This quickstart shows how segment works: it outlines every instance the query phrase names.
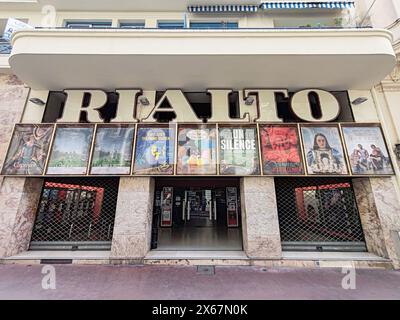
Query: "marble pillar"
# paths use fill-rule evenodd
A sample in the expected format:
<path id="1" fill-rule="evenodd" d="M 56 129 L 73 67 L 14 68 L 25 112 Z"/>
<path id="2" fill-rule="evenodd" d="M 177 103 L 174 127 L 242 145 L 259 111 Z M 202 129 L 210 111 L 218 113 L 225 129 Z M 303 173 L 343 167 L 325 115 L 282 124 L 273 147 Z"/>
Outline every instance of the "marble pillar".
<path id="1" fill-rule="evenodd" d="M 242 230 L 243 234 L 243 243 L 245 252 L 250 258 L 257 259 L 280 259 L 282 254 L 280 234 L 274 180 L 273 178 L 265 177 L 243 177 L 241 180 Z"/>
<path id="2" fill-rule="evenodd" d="M 27 96 L 30 90 L 24 86 L 16 77 L 12 75 L 0 74 L 0 163 L 2 164 L 5 158 L 8 145 L 12 132 L 14 124 L 19 122 L 22 115 Z"/>
<path id="3" fill-rule="evenodd" d="M 154 179 L 149 177 L 121 177 L 119 185 L 117 204 L 113 235 L 111 253 L 111 259 L 141 260 L 150 251 L 151 237 L 152 219 L 154 188 Z"/>
<path id="4" fill-rule="evenodd" d="M 391 259 L 395 268 L 400 268 L 400 253 L 396 249 L 399 245 L 399 239 L 394 236 L 400 231 L 400 205 L 396 190 L 395 182 L 393 177 L 383 177 L 381 178 L 363 178 L 353 179 L 353 185 L 366 241 L 369 252 Z"/>
<path id="5" fill-rule="evenodd" d="M 22 178 L 4 177 L 0 189 L 0 202 L 2 205 L 0 211 L 0 258 L 9 257 L 28 250 L 39 201 L 43 184 L 43 179 L 39 178 Z"/>
<path id="6" fill-rule="evenodd" d="M 371 184 L 369 178 L 357 178 L 353 180 L 353 188 L 362 226 L 366 244 L 368 251 L 382 257 L 388 258 L 388 254 L 386 249 L 386 245 L 384 239 L 382 226 L 378 211 L 376 206 Z"/>
<path id="7" fill-rule="evenodd" d="M 390 259 L 392 260 L 395 267 L 400 269 L 400 253 L 396 251 L 396 245 L 399 244 L 394 242 L 400 240 L 394 238 L 394 233 L 400 232 L 400 204 L 398 195 L 396 191 L 396 182 L 394 177 L 390 177 L 386 178 L 371 178 L 370 181 L 377 209 L 380 219 L 387 252 Z"/>

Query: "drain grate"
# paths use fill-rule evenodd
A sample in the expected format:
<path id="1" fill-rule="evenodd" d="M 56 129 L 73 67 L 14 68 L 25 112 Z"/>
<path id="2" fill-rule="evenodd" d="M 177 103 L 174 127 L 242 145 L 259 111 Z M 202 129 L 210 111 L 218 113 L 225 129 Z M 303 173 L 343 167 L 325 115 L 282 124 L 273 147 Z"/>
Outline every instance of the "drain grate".
<path id="1" fill-rule="evenodd" d="M 72 259 L 41 259 L 40 262 L 42 264 L 72 264 Z"/>
<path id="2" fill-rule="evenodd" d="M 197 273 L 199 274 L 210 275 L 214 275 L 215 273 L 215 267 L 213 266 L 197 266 Z"/>

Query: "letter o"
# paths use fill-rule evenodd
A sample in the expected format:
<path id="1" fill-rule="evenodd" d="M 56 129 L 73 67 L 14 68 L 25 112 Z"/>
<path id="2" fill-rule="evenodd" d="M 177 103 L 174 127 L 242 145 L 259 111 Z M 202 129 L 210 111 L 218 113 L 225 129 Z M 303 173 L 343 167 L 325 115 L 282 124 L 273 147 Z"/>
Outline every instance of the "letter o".
<path id="1" fill-rule="evenodd" d="M 297 92 L 292 96 L 291 101 L 291 108 L 293 112 L 299 119 L 310 122 L 326 122 L 335 120 L 338 116 L 340 112 L 340 106 L 338 101 L 335 96 L 331 93 L 327 91 L 315 89 L 308 89 Z M 309 99 L 309 93 L 315 93 L 318 97 L 320 104 L 321 113 L 321 117 L 317 119 L 313 116 Z"/>

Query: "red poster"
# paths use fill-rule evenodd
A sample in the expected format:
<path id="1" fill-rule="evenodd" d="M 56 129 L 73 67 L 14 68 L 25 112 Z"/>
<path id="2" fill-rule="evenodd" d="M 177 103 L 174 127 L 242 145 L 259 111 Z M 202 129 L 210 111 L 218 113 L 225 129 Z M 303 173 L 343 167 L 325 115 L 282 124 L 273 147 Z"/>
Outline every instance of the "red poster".
<path id="1" fill-rule="evenodd" d="M 303 174 L 304 172 L 299 141 L 297 126 L 293 125 L 266 125 L 260 127 L 261 137 L 261 142 L 263 166 L 264 174 L 276 175 L 283 174 Z"/>

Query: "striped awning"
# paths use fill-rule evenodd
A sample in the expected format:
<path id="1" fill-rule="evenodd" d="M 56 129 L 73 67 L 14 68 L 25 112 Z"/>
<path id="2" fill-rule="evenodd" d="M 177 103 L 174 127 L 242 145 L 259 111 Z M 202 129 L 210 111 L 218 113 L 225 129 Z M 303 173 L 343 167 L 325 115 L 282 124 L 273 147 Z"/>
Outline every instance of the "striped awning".
<path id="1" fill-rule="evenodd" d="M 265 10 L 276 9 L 307 9 L 311 8 L 330 9 L 339 9 L 354 8 L 355 6 L 353 1 L 325 1 L 323 2 L 265 2 L 260 5 L 261 9 Z"/>
<path id="2" fill-rule="evenodd" d="M 198 13 L 219 12 L 257 12 L 259 8 L 259 6 L 255 5 L 203 5 L 205 6 L 199 5 L 188 6 L 188 11 L 194 13 Z"/>

